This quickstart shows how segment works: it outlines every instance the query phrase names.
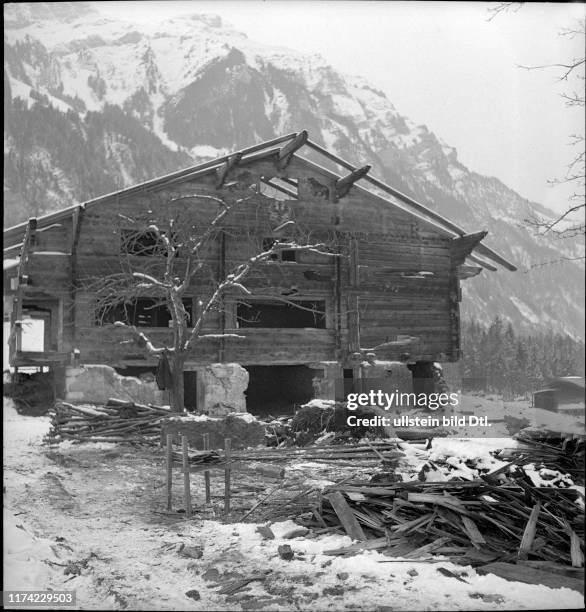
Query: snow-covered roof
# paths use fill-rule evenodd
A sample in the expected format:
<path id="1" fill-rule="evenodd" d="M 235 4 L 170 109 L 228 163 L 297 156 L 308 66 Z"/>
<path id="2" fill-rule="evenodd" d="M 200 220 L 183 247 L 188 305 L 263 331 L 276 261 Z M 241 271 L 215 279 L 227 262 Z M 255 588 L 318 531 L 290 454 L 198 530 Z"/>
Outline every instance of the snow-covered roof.
<path id="1" fill-rule="evenodd" d="M 241 166 L 269 157 L 294 157 L 320 174 L 339 180 L 349 180 L 350 184 L 366 191 L 429 225 L 442 234 L 455 237 L 468 235 L 465 230 L 446 218 L 369 174 L 370 167 L 358 168 L 309 139 L 306 130 L 273 139 L 212 160 L 117 191 L 44 216 L 37 219 L 37 228 L 42 228 L 72 215 L 77 208 L 97 205 L 111 198 L 194 178 L 215 172 L 228 164 L 235 163 Z M 494 270 L 493 266 L 480 259 L 485 258 L 513 271 L 517 268 L 502 256 L 480 242 L 474 249 L 475 261 L 488 269 Z M 22 240 L 27 223 L 22 223 L 4 230 L 5 254 L 16 248 Z M 327 169 L 299 155 L 299 150 L 306 147 L 341 168 L 340 174 Z M 283 182 L 264 179 L 267 185 L 292 197 L 296 197 L 296 193 Z M 383 197 L 380 192 L 393 198 Z"/>

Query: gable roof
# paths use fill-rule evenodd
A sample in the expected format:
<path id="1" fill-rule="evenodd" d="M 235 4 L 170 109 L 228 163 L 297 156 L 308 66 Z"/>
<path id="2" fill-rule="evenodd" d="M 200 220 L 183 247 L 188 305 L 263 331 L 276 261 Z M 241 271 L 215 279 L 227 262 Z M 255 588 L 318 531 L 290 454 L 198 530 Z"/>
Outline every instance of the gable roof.
<path id="1" fill-rule="evenodd" d="M 242 166 L 255 161 L 276 156 L 280 158 L 293 157 L 315 171 L 338 181 L 346 180 L 356 187 L 369 193 L 432 227 L 441 234 L 455 238 L 467 235 L 465 230 L 446 218 L 367 173 L 370 167 L 358 168 L 309 139 L 307 131 L 303 130 L 252 146 L 233 153 L 107 194 L 38 218 L 36 228 L 41 229 L 70 217 L 77 209 L 96 205 L 123 194 L 128 195 L 213 173 L 232 163 Z M 487 269 L 494 270 L 494 266 L 485 262 L 484 257 L 512 271 L 517 269 L 512 263 L 486 245 L 480 243 L 475 246 L 472 259 Z M 14 257 L 14 251 L 21 246 L 27 223 L 25 222 L 9 228 L 4 231 L 5 256 L 10 252 Z M 325 159 L 350 173 L 342 175 L 327 169 L 312 161 L 297 154 L 303 146 L 315 152 Z M 296 196 L 295 192 L 287 187 L 287 180 L 284 184 L 267 179 L 266 184 L 292 197 Z M 381 196 L 381 191 L 393 199 Z"/>

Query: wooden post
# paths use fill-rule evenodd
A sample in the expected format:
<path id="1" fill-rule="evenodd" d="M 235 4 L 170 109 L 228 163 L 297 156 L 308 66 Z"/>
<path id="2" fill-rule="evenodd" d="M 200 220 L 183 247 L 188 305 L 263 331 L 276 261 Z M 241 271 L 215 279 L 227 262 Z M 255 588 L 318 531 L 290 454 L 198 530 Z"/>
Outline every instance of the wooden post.
<path id="1" fill-rule="evenodd" d="M 212 503 L 211 502 L 210 477 L 210 474 L 209 470 L 204 471 L 205 489 L 205 496 L 206 504 Z M 204 451 L 209 451 L 209 433 L 205 433 L 203 436 L 203 447 Z"/>
<path id="2" fill-rule="evenodd" d="M 224 512 L 227 516 L 230 512 L 230 490 L 231 468 L 230 461 L 231 463 L 231 439 L 227 438 L 225 441 L 225 463 L 226 461 L 225 470 L 225 503 Z"/>
<path id="3" fill-rule="evenodd" d="M 167 510 L 170 511 L 172 510 L 172 444 L 173 434 L 167 434 L 166 445 L 166 469 L 167 479 L 166 483 L 167 489 Z"/>
<path id="4" fill-rule="evenodd" d="M 184 498 L 186 518 L 191 518 L 191 509 L 190 476 L 189 468 L 188 447 L 188 442 L 186 436 L 182 436 L 182 449 L 183 461 L 184 483 Z"/>

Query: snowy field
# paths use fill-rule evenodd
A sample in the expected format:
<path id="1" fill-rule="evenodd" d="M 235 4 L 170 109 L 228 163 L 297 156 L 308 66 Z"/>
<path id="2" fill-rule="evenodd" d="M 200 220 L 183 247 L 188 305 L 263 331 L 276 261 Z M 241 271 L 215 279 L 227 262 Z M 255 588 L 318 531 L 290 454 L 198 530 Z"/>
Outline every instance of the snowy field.
<path id="1" fill-rule="evenodd" d="M 50 449 L 40 443 L 49 426 L 47 418 L 18 416 L 9 400 L 4 402 L 4 590 L 76 590 L 77 609 L 182 610 L 471 610 L 556 609 L 583 608 L 583 595 L 573 590 L 508 582 L 492 575 L 480 576 L 473 569 L 436 558 L 434 562 L 392 559 L 372 550 L 347 558 L 324 555 L 324 551 L 352 543 L 347 536 L 332 535 L 285 540 L 282 536 L 296 526 L 291 520 L 272 524 L 275 540 L 264 540 L 252 523 L 224 523 L 204 506 L 197 474 L 193 479 L 195 516 L 191 519 L 165 512 L 164 462 L 161 450 L 100 443 L 73 445 L 66 443 Z M 292 471 L 318 483 L 321 477 L 312 463 L 294 465 Z M 470 449 L 466 441 L 446 440 L 443 452 Z M 281 560 L 276 549 L 287 542 L 296 555 L 292 561 Z M 473 452 L 487 452 L 497 441 L 475 443 Z M 181 474 L 177 474 L 175 508 L 181 507 Z M 256 578 L 233 593 L 226 587 L 237 586 L 239 578 Z M 213 493 L 220 492 L 221 479 L 217 477 Z M 440 567 L 451 571 L 456 577 L 439 572 Z M 407 459 L 416 461 L 416 449 Z"/>

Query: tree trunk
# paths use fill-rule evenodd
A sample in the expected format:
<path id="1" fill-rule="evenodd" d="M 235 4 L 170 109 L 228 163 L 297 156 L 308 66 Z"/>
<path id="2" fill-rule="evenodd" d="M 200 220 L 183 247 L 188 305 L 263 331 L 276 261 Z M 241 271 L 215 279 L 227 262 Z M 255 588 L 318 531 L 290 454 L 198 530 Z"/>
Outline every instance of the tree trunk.
<path id="1" fill-rule="evenodd" d="M 174 412 L 180 413 L 184 412 L 184 384 L 183 375 L 184 359 L 178 358 L 174 358 L 170 360 L 171 374 L 171 379 L 172 383 L 170 391 L 170 396 L 171 410 Z"/>

